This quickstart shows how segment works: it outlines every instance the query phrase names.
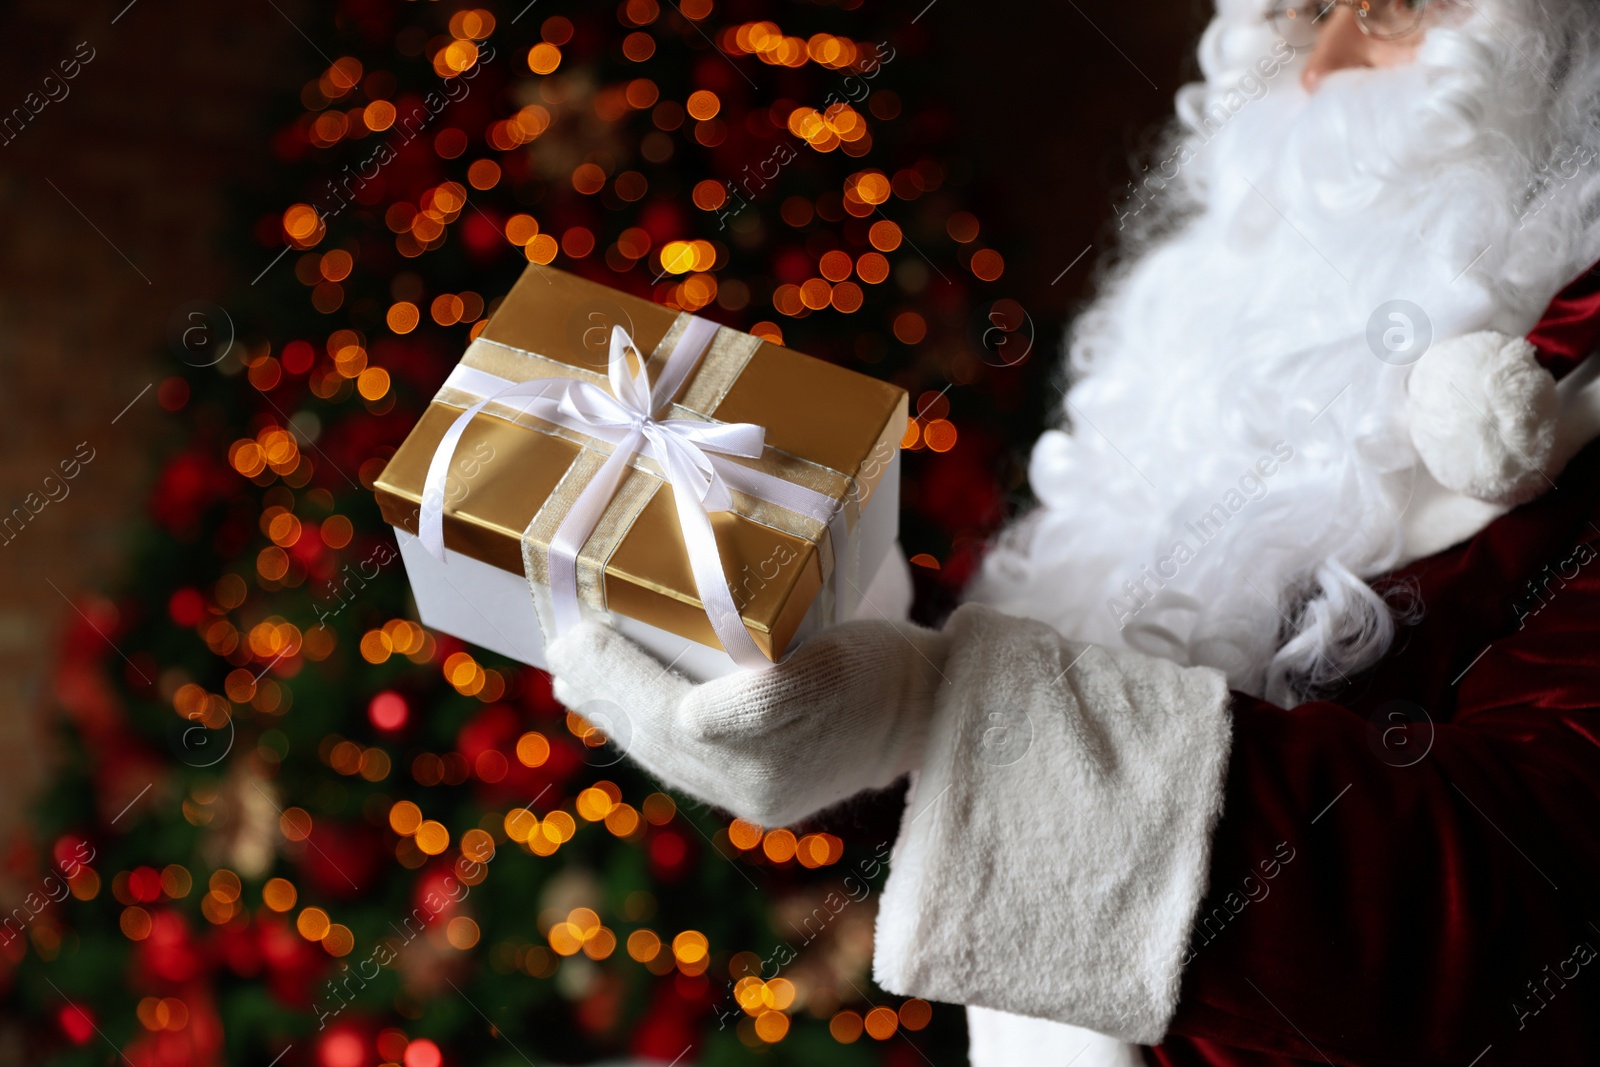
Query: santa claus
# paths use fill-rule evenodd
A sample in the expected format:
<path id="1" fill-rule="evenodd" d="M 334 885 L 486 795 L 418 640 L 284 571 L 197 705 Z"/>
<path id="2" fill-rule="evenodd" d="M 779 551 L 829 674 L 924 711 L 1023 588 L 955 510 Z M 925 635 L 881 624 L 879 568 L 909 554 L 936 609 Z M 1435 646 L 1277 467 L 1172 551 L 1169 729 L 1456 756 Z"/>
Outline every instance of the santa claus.
<path id="1" fill-rule="evenodd" d="M 691 686 L 601 624 L 586 624 L 549 649 L 559 695 L 573 707 L 608 700 L 631 716 L 630 754 L 669 785 L 766 826 L 789 823 L 910 772 L 914 779 L 877 922 L 874 976 L 887 991 L 967 1005 L 976 1067 L 1113 1064 L 1573 1064 L 1600 1060 L 1600 548 L 1600 360 L 1600 281 L 1584 271 L 1600 256 L 1600 4 L 1575 0 L 1224 1 L 1199 46 L 1205 81 L 1182 90 L 1173 135 L 1123 216 L 1130 238 L 1068 342 L 1060 425 L 1038 439 L 1029 474 L 1038 504 L 999 537 L 967 602 L 937 631 L 885 619 L 847 624 L 805 645 L 776 668 Z"/>

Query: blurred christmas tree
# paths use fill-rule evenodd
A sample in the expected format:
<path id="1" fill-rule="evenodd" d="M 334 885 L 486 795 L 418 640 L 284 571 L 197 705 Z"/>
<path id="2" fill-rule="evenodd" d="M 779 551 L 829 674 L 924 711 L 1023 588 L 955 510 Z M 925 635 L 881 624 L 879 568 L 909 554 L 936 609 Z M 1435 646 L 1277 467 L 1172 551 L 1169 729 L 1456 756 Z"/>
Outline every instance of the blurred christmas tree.
<path id="1" fill-rule="evenodd" d="M 64 647 L 54 689 L 68 724 L 65 772 L 39 812 L 39 891 L 0 934 L 7 978 L 37 1023 L 30 1062 L 450 1067 L 646 1057 L 681 1063 L 962 1063 L 960 1012 L 887 996 L 870 984 L 871 923 L 894 821 L 842 815 L 826 828 L 764 829 L 677 804 L 554 701 L 543 673 L 487 657 L 409 621 L 405 578 L 368 487 L 464 346 L 526 263 L 553 264 L 897 381 L 914 396 L 902 531 L 931 611 L 960 585 L 1000 508 L 1002 449 L 1030 339 L 1023 310 L 995 287 L 1005 267 L 959 199 L 969 168 L 939 154 L 949 120 L 918 88 L 939 81 L 916 25 L 847 0 L 831 6 L 697 0 L 485 9 L 343 0 L 328 20 L 301 28 L 330 55 L 271 138 L 279 165 L 242 204 L 240 263 L 258 278 L 221 309 L 187 309 L 173 332 L 184 368 L 157 388 L 187 433 L 162 460 L 148 527 L 131 547 L 138 581 L 112 598 L 89 600 Z"/>

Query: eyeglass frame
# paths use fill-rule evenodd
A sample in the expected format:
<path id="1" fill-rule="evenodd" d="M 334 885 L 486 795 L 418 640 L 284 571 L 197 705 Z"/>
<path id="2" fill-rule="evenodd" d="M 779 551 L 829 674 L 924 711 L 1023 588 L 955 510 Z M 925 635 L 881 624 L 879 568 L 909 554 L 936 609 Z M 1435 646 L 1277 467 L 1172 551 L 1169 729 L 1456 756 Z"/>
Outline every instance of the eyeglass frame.
<path id="1" fill-rule="evenodd" d="M 1339 7 L 1349 7 L 1355 11 L 1357 27 L 1362 34 L 1376 40 L 1388 41 L 1401 40 L 1417 32 L 1424 25 L 1429 9 L 1429 0 L 1420 0 L 1414 23 L 1404 29 L 1393 33 L 1379 33 L 1369 22 L 1371 6 L 1371 0 L 1278 0 L 1268 8 L 1263 17 L 1280 39 L 1288 41 L 1288 36 L 1279 30 L 1279 18 L 1290 10 L 1319 4 L 1323 6 L 1322 13 L 1310 22 L 1315 30 L 1321 28 L 1317 25 Z"/>

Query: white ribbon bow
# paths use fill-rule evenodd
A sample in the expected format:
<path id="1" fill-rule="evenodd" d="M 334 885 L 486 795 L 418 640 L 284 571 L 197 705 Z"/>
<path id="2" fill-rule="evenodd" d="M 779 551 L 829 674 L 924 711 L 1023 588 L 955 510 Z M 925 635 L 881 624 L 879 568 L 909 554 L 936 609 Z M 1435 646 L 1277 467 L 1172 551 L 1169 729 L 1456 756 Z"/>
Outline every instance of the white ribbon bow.
<path id="1" fill-rule="evenodd" d="M 628 351 L 637 348 L 619 325 L 611 333 L 608 373 L 610 390 L 576 378 L 547 378 L 509 384 L 464 410 L 443 436 L 427 471 L 418 534 L 427 551 L 444 562 L 443 504 L 451 459 L 468 423 L 491 402 L 517 401 L 525 413 L 613 445 L 612 453 L 582 491 L 552 537 L 549 553 L 550 583 L 556 631 L 562 634 L 582 620 L 576 566 L 579 553 L 618 489 L 634 455 L 641 451 L 655 461 L 670 485 L 700 600 L 723 648 L 741 667 L 771 667 L 745 628 L 725 575 L 709 514 L 730 509 L 733 502 L 725 474 L 738 480 L 741 490 L 753 481 L 776 480 L 719 458 L 724 455 L 758 459 L 764 450 L 764 428 L 755 424 L 656 418 L 696 365 L 718 327 L 707 319 L 689 319 L 653 388 L 641 353 L 636 371 L 629 366 Z"/>

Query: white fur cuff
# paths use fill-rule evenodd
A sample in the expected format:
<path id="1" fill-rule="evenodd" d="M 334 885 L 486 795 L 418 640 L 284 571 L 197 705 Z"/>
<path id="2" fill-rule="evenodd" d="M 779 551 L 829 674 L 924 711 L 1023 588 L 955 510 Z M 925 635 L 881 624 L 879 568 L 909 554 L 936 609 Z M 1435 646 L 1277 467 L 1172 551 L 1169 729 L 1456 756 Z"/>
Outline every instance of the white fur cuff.
<path id="1" fill-rule="evenodd" d="M 1046 626 L 967 605 L 947 625 L 952 651 L 945 673 L 956 681 L 939 699 L 922 771 L 909 803 L 878 916 L 874 972 L 879 985 L 894 993 L 973 1005 L 1075 1025 L 1143 1044 L 1160 1040 L 1177 1002 L 1182 954 L 1209 871 L 1210 837 L 1220 811 L 1231 730 L 1228 687 L 1220 671 L 1182 668 L 1165 660 L 1065 642 Z"/>
<path id="2" fill-rule="evenodd" d="M 1491 503 L 1513 505 L 1534 498 L 1559 472 L 1550 468 L 1559 405 L 1553 376 L 1537 363 L 1535 349 L 1527 340 L 1485 330 L 1435 344 L 1412 370 L 1408 385 L 1411 439 L 1431 474 L 1445 488 Z"/>

